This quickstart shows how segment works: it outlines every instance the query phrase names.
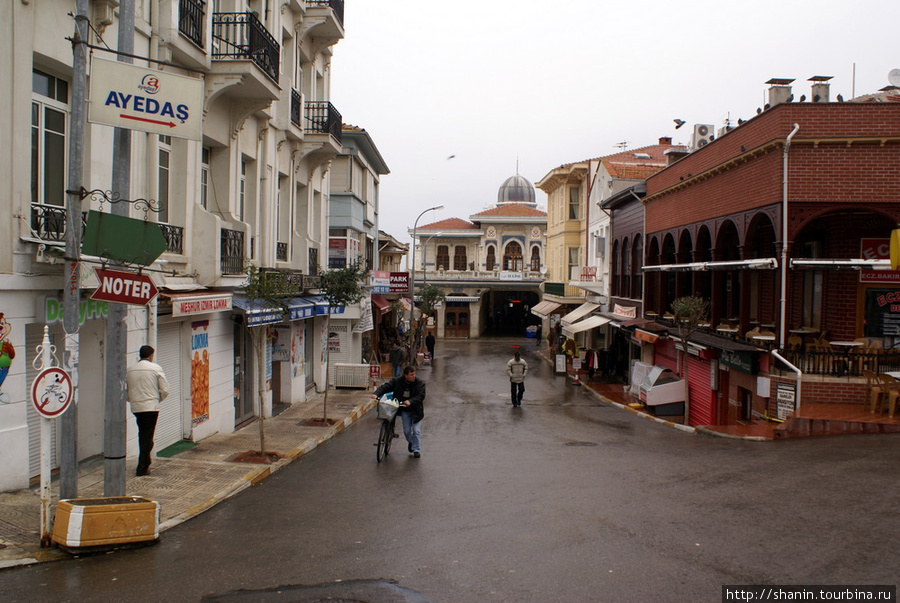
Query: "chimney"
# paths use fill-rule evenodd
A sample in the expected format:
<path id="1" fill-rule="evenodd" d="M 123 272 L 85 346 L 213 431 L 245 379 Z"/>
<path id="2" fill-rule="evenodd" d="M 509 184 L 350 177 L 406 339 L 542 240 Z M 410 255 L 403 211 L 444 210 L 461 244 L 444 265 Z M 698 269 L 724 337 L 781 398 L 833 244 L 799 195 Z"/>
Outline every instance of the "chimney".
<path id="1" fill-rule="evenodd" d="M 786 102 L 790 102 L 792 95 L 790 84 L 795 80 L 793 79 L 773 78 L 765 83 L 770 85 L 768 93 L 768 103 L 770 107 Z"/>
<path id="2" fill-rule="evenodd" d="M 829 102 L 830 88 L 829 80 L 834 76 L 814 76 L 807 80 L 813 82 L 811 89 L 811 100 L 815 103 L 825 103 Z"/>
<path id="3" fill-rule="evenodd" d="M 661 145 L 672 145 L 672 138 L 670 137 L 660 137 L 659 140 L 658 144 Z"/>
<path id="4" fill-rule="evenodd" d="M 687 150 L 682 147 L 677 147 L 675 148 L 666 150 L 664 154 L 666 161 L 666 168 L 672 165 L 682 158 L 688 155 Z"/>

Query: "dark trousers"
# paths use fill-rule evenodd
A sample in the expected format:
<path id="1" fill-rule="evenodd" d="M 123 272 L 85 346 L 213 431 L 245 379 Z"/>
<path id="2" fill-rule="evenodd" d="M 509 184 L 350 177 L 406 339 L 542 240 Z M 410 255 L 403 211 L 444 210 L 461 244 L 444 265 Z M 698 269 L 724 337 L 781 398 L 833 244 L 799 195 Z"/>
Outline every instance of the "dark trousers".
<path id="1" fill-rule="evenodd" d="M 147 472 L 151 463 L 151 453 L 154 443 L 155 430 L 159 414 L 156 410 L 151 412 L 142 412 L 134 413 L 138 429 L 139 451 L 139 457 L 137 467 L 137 473 Z"/>
<path id="2" fill-rule="evenodd" d="M 524 383 L 516 383 L 511 381 L 510 383 L 511 401 L 514 406 L 520 406 L 524 391 Z"/>

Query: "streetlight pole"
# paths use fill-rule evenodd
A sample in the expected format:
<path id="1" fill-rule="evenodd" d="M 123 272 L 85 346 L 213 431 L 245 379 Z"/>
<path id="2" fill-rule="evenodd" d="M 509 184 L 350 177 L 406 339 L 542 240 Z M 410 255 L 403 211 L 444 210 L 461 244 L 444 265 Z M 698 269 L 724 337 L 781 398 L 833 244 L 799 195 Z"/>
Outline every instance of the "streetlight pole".
<path id="1" fill-rule="evenodd" d="M 409 313 L 409 327 L 412 332 L 415 305 L 414 300 L 415 278 L 415 261 L 416 233 L 418 221 L 427 212 L 443 209 L 444 205 L 440 205 L 423 210 L 415 220 L 412 235 L 412 258 L 409 285 L 410 310 Z M 415 339 L 415 332 L 413 332 L 413 336 L 410 342 L 410 364 L 415 365 L 417 349 Z"/>

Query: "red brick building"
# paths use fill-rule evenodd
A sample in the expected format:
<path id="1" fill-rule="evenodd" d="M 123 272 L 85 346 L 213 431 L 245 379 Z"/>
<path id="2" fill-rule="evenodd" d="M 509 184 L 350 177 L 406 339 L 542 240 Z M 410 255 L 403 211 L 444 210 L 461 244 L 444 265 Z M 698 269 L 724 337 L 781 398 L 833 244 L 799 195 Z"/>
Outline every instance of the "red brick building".
<path id="1" fill-rule="evenodd" d="M 696 393 L 701 402 L 691 406 L 690 424 L 725 424 L 773 410 L 777 385 L 786 374 L 769 370 L 768 347 L 787 351 L 791 330 L 810 330 L 791 341 L 792 360 L 804 371 L 801 400 L 860 401 L 864 389 L 853 379 L 862 363 L 817 356 L 814 340 L 847 341 L 867 337 L 873 348 L 900 345 L 900 305 L 889 301 L 900 298 L 900 272 L 886 270 L 887 242 L 900 221 L 900 101 L 896 91 L 868 97 L 866 102 L 827 102 L 827 86 L 820 102 L 780 102 L 691 153 L 646 181 L 645 214 L 645 310 L 663 315 L 676 297 L 696 294 L 710 300 L 710 332 L 694 347 L 689 370 L 698 370 L 701 376 L 691 375 L 691 399 Z M 760 324 L 775 333 L 775 341 L 742 339 L 745 333 Z M 715 325 L 730 323 L 743 343 L 716 336 Z M 658 364 L 678 364 L 677 353 L 661 349 Z"/>

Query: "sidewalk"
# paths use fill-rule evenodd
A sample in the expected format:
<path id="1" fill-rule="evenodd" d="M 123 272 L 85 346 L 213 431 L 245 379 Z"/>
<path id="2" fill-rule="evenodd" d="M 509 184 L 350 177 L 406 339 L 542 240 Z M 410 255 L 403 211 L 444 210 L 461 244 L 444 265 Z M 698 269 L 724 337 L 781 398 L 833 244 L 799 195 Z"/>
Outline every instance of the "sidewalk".
<path id="1" fill-rule="evenodd" d="M 233 462 L 229 459 L 245 452 L 259 449 L 259 425 L 254 422 L 231 434 L 216 434 L 199 442 L 193 447 L 168 458 L 154 457 L 150 476 L 134 477 L 136 457 L 126 459 L 126 495 L 147 497 L 160 503 L 160 533 L 197 515 L 244 489 L 262 480 L 342 431 L 375 406 L 369 398 L 371 390 L 339 389 L 328 392 L 328 415 L 335 423 L 329 427 L 304 426 L 306 420 L 321 417 L 324 394 L 314 394 L 305 402 L 291 405 L 275 417 L 267 418 L 264 424 L 267 450 L 279 453 L 282 457 L 270 465 Z M 40 487 L 0 493 L 0 568 L 67 558 L 68 554 L 56 548 L 40 548 Z M 103 493 L 103 459 L 93 457 L 78 464 L 78 498 L 101 497 Z M 58 499 L 58 484 L 55 477 L 52 486 L 52 506 L 54 510 Z"/>

